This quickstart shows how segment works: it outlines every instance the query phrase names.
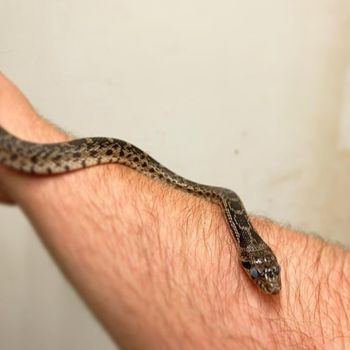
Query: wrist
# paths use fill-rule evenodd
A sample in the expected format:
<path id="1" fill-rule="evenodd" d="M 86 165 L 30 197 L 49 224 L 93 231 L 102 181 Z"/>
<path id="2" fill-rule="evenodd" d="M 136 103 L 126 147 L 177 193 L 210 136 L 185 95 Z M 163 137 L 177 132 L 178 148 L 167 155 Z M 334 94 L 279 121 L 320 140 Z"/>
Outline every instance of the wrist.
<path id="1" fill-rule="evenodd" d="M 254 224 L 261 233 L 267 230 L 268 239 L 276 242 L 274 249 L 282 266 L 283 289 L 280 298 L 280 305 L 274 325 L 271 329 L 273 333 L 273 338 L 279 341 L 279 347 L 298 348 L 308 343 L 307 348 L 345 348 L 349 346 L 350 324 L 348 314 L 350 303 L 350 281 L 347 276 L 350 268 L 350 253 L 340 246 L 327 243 L 315 236 L 302 234 L 280 226 L 260 218 L 253 218 Z"/>

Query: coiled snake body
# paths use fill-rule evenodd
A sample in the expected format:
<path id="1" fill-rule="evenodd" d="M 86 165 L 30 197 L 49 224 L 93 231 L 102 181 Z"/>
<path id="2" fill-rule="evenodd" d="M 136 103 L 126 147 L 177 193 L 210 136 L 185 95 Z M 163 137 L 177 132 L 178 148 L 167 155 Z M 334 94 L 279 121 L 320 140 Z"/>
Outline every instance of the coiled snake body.
<path id="1" fill-rule="evenodd" d="M 281 290 L 280 267 L 274 254 L 269 246 L 265 243 L 252 226 L 244 207 L 236 193 L 227 189 L 199 184 L 188 180 L 176 174 L 162 165 L 140 149 L 122 140 L 96 137 L 79 139 L 67 142 L 48 144 L 40 144 L 24 141 L 10 134 L 4 129 L 0 127 L 0 163 L 6 166 L 22 172 L 37 174 L 59 174 L 100 164 L 109 163 L 116 163 L 125 165 L 151 178 L 159 180 L 176 188 L 219 204 L 222 208 L 227 220 L 232 236 L 236 243 L 240 262 L 250 278 L 261 290 L 268 294 L 276 294 Z"/>

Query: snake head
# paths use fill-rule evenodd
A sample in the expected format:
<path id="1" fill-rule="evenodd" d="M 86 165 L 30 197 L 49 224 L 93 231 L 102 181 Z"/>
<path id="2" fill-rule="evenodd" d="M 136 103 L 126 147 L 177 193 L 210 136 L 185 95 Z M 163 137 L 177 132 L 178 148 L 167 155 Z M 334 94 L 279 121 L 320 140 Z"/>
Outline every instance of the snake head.
<path id="1" fill-rule="evenodd" d="M 281 281 L 280 274 L 281 270 L 276 258 L 272 252 L 263 252 L 259 251 L 261 252 L 250 253 L 248 257 L 243 257 L 242 261 L 242 265 L 245 270 L 248 274 L 250 278 L 261 290 L 267 294 L 276 294 L 280 292 L 281 286 Z"/>

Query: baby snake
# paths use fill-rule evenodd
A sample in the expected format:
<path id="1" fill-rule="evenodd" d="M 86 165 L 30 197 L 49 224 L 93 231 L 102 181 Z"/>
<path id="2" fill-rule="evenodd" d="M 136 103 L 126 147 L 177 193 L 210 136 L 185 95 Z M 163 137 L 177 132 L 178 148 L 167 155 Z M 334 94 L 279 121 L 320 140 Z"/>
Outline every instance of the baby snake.
<path id="1" fill-rule="evenodd" d="M 0 163 L 6 166 L 22 172 L 34 174 L 59 174 L 99 164 L 114 163 L 125 165 L 149 177 L 170 185 L 176 188 L 216 203 L 221 206 L 227 220 L 232 236 L 235 240 L 241 265 L 253 282 L 264 292 L 268 294 L 276 294 L 281 290 L 280 267 L 274 254 L 271 249 L 256 232 L 250 221 L 243 205 L 236 193 L 228 189 L 195 183 L 180 176 L 163 166 L 143 151 L 129 143 L 118 139 L 97 137 L 77 139 L 68 142 L 47 144 L 41 144 L 24 141 L 10 134 L 4 129 L 0 127 Z"/>

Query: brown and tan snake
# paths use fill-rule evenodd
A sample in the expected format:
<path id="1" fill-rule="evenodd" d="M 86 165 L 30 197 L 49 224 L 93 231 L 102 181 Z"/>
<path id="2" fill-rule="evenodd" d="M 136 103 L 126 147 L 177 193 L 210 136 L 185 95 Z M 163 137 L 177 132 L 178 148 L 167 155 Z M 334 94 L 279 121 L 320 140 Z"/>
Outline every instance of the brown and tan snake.
<path id="1" fill-rule="evenodd" d="M 271 249 L 258 234 L 251 223 L 242 202 L 235 192 L 228 189 L 195 183 L 180 176 L 163 166 L 136 146 L 121 140 L 109 138 L 98 137 L 77 139 L 69 142 L 46 144 L 41 144 L 24 141 L 10 134 L 4 129 L 0 127 L 0 163 L 6 166 L 22 172 L 41 175 L 58 174 L 80 169 L 100 164 L 111 163 L 121 164 L 129 167 L 144 175 L 167 184 L 175 188 L 206 199 L 221 206 L 226 218 L 233 238 L 236 244 L 241 265 L 253 282 L 264 292 L 268 294 L 277 294 L 281 288 L 280 267 L 274 254 Z"/>

